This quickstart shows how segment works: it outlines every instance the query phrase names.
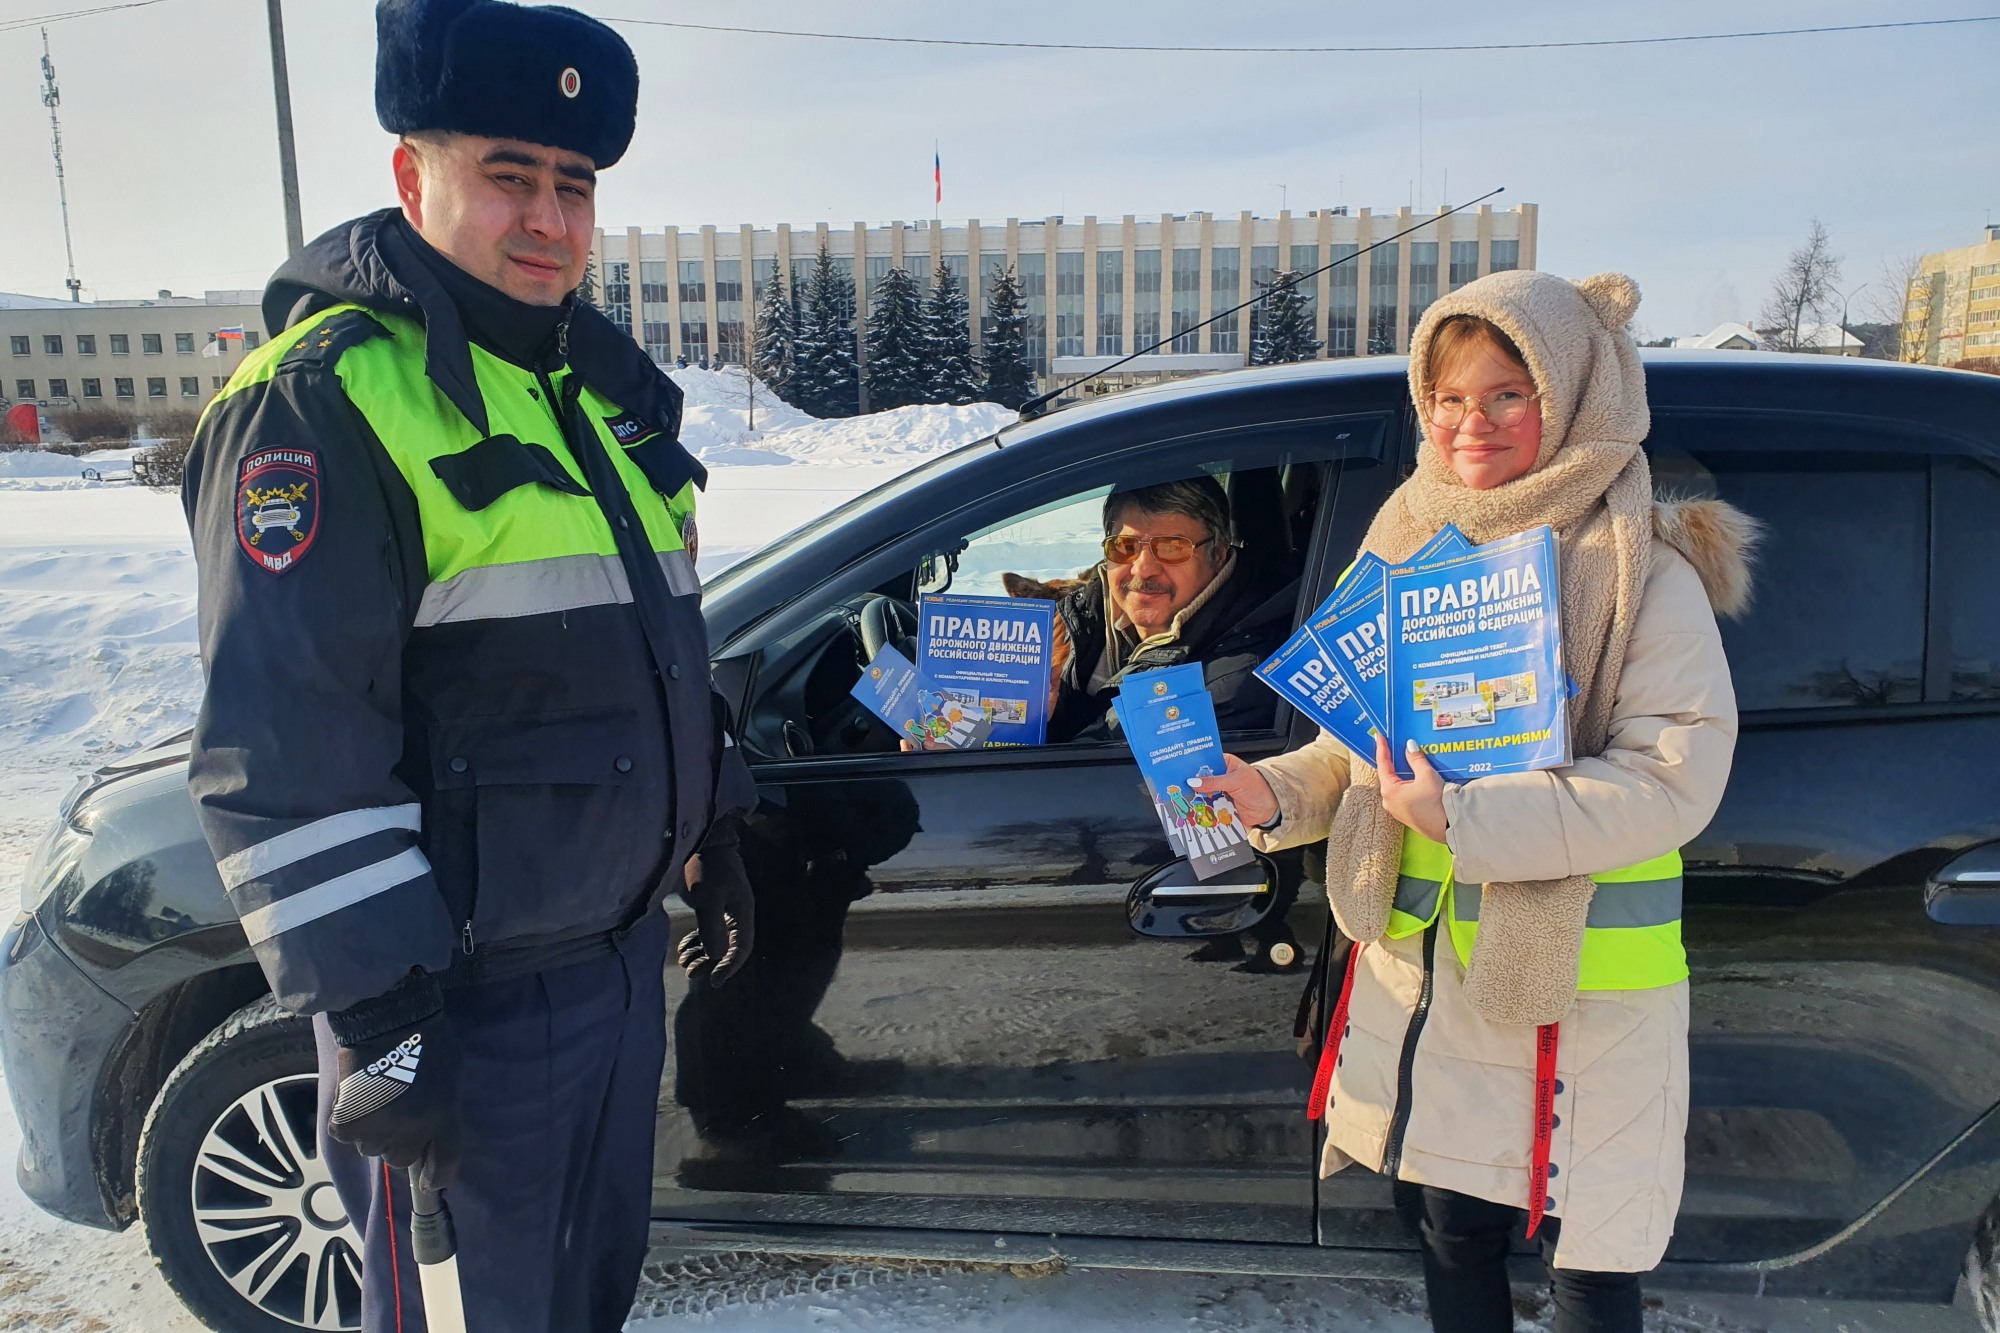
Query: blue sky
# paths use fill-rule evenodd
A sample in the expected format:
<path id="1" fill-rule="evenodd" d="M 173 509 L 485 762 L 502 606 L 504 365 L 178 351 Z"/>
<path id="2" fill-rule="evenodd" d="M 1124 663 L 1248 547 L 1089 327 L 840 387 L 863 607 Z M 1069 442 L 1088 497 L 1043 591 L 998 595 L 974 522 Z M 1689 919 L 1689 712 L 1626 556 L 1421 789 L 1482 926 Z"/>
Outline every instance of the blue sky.
<path id="1" fill-rule="evenodd" d="M 631 153 L 603 179 L 599 221 L 607 227 L 906 219 L 929 216 L 932 140 L 943 144 L 947 219 L 1275 210 L 1284 184 L 1292 207 L 1435 205 L 1497 185 L 1542 207 L 1541 267 L 1573 276 L 1615 267 L 1635 275 L 1647 297 L 1638 320 L 1648 333 L 1691 333 L 1754 312 L 1774 270 L 1817 215 L 1846 259 L 1848 285 L 1876 279 L 1885 257 L 1971 243 L 2000 199 L 1999 24 L 1611 50 L 1292 56 L 1021 52 L 865 45 L 625 27 L 643 74 L 639 131 Z M 147 9 L 66 22 L 50 30 L 62 88 L 72 215 L 85 294 L 114 298 L 260 284 L 283 255 L 263 6 L 255 0 L 170 0 Z M 709 7 L 641 0 L 579 0 L 593 14 L 905 35 L 1065 41 L 1287 44 L 1522 41 L 1836 24 L 1994 12 L 1963 0 L 1609 6 L 1580 3 L 1317 5 L 1252 0 L 1081 5 L 1022 0 L 1008 6 L 755 0 Z M 364 0 L 290 0 L 287 21 L 307 233 L 389 202 L 388 139 L 372 116 L 373 6 Z M 61 294 L 62 247 L 38 76 L 39 34 L 0 32 L 0 290 Z M 0 0 L 0 22 L 82 4 L 85 0 Z M 1424 178 L 1418 180 L 1418 90 L 1422 90 Z"/>

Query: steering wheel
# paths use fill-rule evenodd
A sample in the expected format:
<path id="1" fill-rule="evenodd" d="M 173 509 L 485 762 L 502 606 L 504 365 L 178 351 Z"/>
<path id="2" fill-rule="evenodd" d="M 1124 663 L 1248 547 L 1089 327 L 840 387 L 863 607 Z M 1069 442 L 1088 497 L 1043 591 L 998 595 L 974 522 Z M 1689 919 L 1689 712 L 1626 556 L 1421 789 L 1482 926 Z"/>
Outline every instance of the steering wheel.
<path id="1" fill-rule="evenodd" d="M 871 594 L 860 610 L 859 629 L 865 661 L 872 661 L 885 646 L 893 646 L 906 658 L 914 660 L 919 626 L 916 611 L 905 602 L 881 594 Z"/>

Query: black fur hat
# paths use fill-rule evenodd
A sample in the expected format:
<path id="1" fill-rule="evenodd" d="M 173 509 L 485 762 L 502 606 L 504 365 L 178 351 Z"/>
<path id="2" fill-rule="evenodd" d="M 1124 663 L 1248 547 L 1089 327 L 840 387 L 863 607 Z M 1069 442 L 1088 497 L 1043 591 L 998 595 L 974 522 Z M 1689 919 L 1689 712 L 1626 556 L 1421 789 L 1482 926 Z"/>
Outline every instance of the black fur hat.
<path id="1" fill-rule="evenodd" d="M 379 0 L 376 12 L 378 43 L 375 96 L 379 122 L 393 134 L 438 130 L 521 140 L 582 153 L 603 169 L 615 163 L 628 147 L 635 125 L 638 75 L 635 57 L 624 40 L 604 23 L 566 7 L 517 5 L 496 0 Z"/>

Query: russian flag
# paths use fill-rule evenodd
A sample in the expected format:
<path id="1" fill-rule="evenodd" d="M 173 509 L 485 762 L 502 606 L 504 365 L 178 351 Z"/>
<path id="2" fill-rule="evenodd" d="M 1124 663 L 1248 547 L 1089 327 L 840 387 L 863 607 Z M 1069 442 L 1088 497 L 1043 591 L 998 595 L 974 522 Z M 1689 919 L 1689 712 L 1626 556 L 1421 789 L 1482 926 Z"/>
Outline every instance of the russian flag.
<path id="1" fill-rule="evenodd" d="M 245 332 L 243 326 L 233 326 L 217 330 L 216 337 L 220 340 L 233 339 L 242 340 Z"/>
<path id="2" fill-rule="evenodd" d="M 935 202 L 941 205 L 942 193 L 941 164 L 941 157 L 934 147 L 934 168 Z"/>

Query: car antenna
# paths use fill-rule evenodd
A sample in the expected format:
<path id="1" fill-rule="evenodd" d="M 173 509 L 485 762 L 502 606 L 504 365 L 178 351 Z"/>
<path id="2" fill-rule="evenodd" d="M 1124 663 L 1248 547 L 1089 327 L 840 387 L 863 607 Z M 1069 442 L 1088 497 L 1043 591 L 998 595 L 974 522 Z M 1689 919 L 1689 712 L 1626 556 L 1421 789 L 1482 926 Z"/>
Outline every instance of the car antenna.
<path id="1" fill-rule="evenodd" d="M 1030 421 L 1044 414 L 1052 402 L 1064 394 L 1125 364 L 1266 299 L 1280 288 L 1290 288 L 1443 219 L 1487 200 L 1503 192 L 1505 187 L 1496 188 L 1356 251 L 1284 282 L 1267 284 L 1264 290 L 1251 298 L 1196 324 L 1168 335 L 1147 346 L 1057 388 L 1029 399 L 1018 410 L 1021 421 Z"/>

